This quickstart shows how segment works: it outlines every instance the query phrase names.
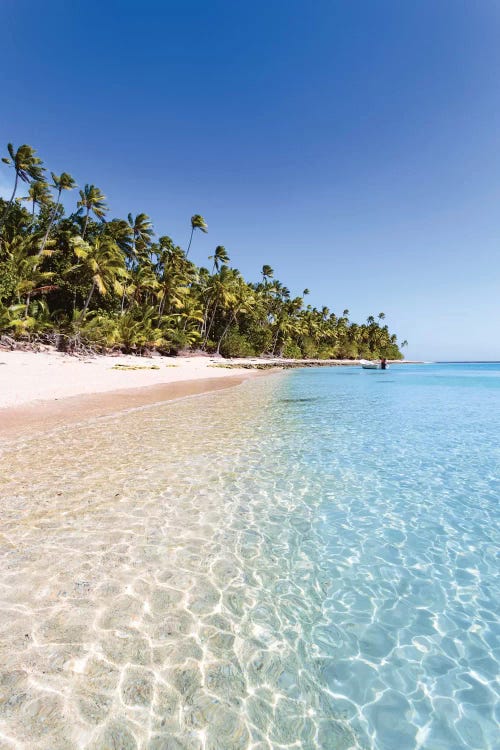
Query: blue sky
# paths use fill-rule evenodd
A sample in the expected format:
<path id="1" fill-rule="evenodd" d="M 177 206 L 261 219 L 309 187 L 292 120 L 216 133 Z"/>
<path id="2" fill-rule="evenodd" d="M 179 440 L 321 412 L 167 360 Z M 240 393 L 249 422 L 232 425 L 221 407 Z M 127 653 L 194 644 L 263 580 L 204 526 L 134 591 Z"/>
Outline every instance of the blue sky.
<path id="1" fill-rule="evenodd" d="M 249 278 L 257 279 L 262 263 L 269 263 L 294 294 L 310 288 L 310 303 L 340 312 L 347 307 L 355 321 L 384 310 L 391 329 L 410 341 L 407 356 L 430 359 L 500 359 L 500 44 L 500 5 L 494 0 L 469 1 L 455 0 L 357 0 L 254 0 L 250 3 L 216 0 L 72 2 L 3 0 L 0 143 L 30 143 L 54 172 L 69 171 L 81 185 L 91 181 L 107 194 L 112 216 L 144 211 L 152 217 L 158 234 L 170 234 L 178 244 L 187 244 L 190 215 L 201 212 L 209 224 L 209 235 L 196 235 L 191 257 L 202 264 L 218 243 L 226 246 L 233 263 Z M 12 175 L 1 167 L 0 192 L 6 193 Z"/>

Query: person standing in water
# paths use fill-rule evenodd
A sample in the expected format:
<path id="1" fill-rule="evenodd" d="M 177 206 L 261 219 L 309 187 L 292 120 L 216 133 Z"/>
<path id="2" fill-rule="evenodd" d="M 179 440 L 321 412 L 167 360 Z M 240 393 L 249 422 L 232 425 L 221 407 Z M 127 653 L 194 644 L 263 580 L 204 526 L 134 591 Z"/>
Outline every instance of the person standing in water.
<path id="1" fill-rule="evenodd" d="M 381 358 L 381 369 L 385 370 L 386 368 L 387 370 L 387 361 L 385 357 Z"/>

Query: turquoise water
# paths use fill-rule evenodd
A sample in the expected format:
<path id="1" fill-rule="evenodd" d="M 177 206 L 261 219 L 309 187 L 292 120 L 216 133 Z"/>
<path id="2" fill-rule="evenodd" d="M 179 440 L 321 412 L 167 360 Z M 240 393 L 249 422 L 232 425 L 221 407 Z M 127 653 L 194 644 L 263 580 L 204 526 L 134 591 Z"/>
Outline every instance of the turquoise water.
<path id="1" fill-rule="evenodd" d="M 500 404 L 500 364 L 450 364 L 419 366 L 394 366 L 388 371 L 361 371 L 355 368 L 301 371 L 287 381 L 282 407 L 296 424 L 297 435 L 283 451 L 283 460 L 302 465 L 322 483 L 314 525 L 323 541 L 320 564 L 329 584 L 322 608 L 322 623 L 311 629 L 312 650 L 318 669 L 333 698 L 335 712 L 342 710 L 362 747 L 398 750 L 414 748 L 451 749 L 500 747 L 498 728 L 498 682 L 500 657 L 499 588 Z"/>
<path id="2" fill-rule="evenodd" d="M 4 444 L 0 472 L 1 532 L 0 541 L 0 747 L 45 750 L 118 748 L 126 750 L 491 750 L 498 748 L 500 635 L 498 611 L 500 365 L 452 365 L 394 366 L 386 372 L 349 368 L 306 369 L 254 380 L 228 391 L 144 408 Z"/>

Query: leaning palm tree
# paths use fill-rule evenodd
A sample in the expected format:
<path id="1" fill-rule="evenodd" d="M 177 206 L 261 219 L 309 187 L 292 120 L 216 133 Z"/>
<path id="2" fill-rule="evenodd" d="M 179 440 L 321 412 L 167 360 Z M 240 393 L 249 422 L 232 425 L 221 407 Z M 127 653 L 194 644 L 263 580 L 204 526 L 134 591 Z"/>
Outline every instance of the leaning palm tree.
<path id="1" fill-rule="evenodd" d="M 214 255 L 209 256 L 209 260 L 213 260 L 213 264 L 212 273 L 220 270 L 220 265 L 226 265 L 229 263 L 230 259 L 226 250 L 224 246 L 219 245 L 215 249 Z"/>
<path id="2" fill-rule="evenodd" d="M 64 172 L 59 176 L 52 172 L 53 187 L 57 190 L 57 200 L 53 211 L 44 237 L 40 249 L 39 254 L 43 253 L 49 234 L 57 213 L 60 203 L 61 194 L 63 190 L 70 190 L 75 188 L 76 184 L 73 178 L 69 174 Z"/>
<path id="3" fill-rule="evenodd" d="M 195 229 L 198 229 L 204 233 L 208 233 L 208 227 L 204 219 L 201 215 L 196 214 L 191 217 L 191 231 L 190 238 L 188 246 L 186 253 L 186 257 L 188 256 L 190 249 L 192 241 L 193 236 Z"/>
<path id="4" fill-rule="evenodd" d="M 36 156 L 36 152 L 33 148 L 26 144 L 22 145 L 15 151 L 13 146 L 10 142 L 7 146 L 9 157 L 3 157 L 2 161 L 6 164 L 12 167 L 15 171 L 15 179 L 12 194 L 0 218 L 0 226 L 2 225 L 12 205 L 17 191 L 19 180 L 26 183 L 43 180 L 44 169 L 40 158 Z"/>
<path id="5" fill-rule="evenodd" d="M 88 223 L 90 213 L 92 212 L 95 217 L 102 220 L 107 212 L 108 208 L 106 204 L 106 196 L 102 193 L 100 189 L 93 185 L 86 184 L 83 190 L 79 191 L 80 195 L 80 199 L 77 204 L 79 211 L 85 211 L 85 217 L 82 234 L 82 238 L 84 239 Z"/>

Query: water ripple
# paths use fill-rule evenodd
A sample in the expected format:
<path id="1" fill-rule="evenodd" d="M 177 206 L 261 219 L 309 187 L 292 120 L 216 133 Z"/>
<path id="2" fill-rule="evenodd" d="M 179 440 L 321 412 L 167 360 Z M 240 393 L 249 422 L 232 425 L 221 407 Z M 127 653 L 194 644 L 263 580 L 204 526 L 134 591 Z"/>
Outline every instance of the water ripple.
<path id="1" fill-rule="evenodd" d="M 498 602 L 498 457 L 491 413 L 475 406 L 474 431 L 467 430 L 471 413 L 450 397 L 441 399 L 440 416 L 425 389 L 380 389 L 353 374 L 310 371 L 250 382 L 233 391 L 142 410 L 5 446 L 2 471 L 3 522 L 0 561 L 0 746 L 45 749 L 81 748 L 253 750 L 297 748 L 400 750 L 474 748 L 492 750 L 497 744 L 499 641 Z M 305 408 L 289 410 L 295 401 Z"/>

